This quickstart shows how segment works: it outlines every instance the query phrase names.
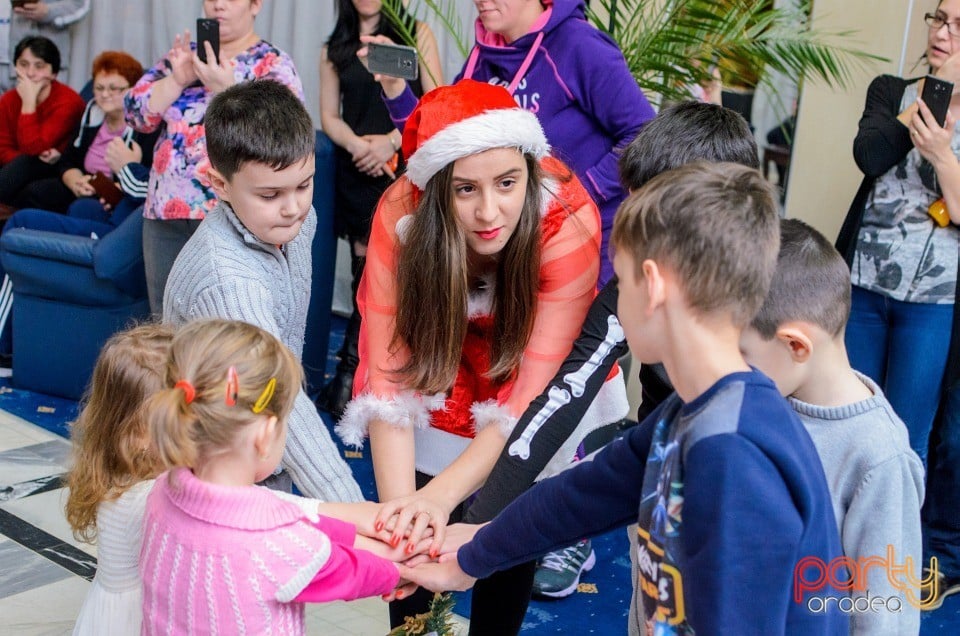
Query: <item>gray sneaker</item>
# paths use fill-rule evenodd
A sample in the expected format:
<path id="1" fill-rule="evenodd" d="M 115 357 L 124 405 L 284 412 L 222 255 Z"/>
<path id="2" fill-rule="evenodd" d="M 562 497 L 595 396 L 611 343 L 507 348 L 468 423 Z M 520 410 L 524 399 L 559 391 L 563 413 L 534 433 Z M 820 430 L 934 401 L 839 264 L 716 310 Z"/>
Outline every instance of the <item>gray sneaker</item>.
<path id="1" fill-rule="evenodd" d="M 575 592 L 580 581 L 581 574 L 591 570 L 597 561 L 589 539 L 585 539 L 572 546 L 546 554 L 538 563 L 532 590 L 534 596 L 554 598 L 562 598 L 570 595 Z"/>

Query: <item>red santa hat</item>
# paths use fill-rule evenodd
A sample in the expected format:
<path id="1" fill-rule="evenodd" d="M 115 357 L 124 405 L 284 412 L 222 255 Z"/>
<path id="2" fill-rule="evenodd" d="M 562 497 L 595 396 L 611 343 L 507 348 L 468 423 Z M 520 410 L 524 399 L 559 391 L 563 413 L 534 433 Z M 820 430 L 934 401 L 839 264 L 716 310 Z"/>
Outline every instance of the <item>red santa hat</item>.
<path id="1" fill-rule="evenodd" d="M 539 159 L 549 154 L 549 146 L 542 128 L 535 115 L 518 107 L 513 98 L 504 88 L 466 78 L 451 86 L 439 87 L 424 95 L 405 124 L 402 145 L 407 162 L 406 176 L 421 191 L 433 175 L 457 159 L 495 148 L 516 148 Z"/>

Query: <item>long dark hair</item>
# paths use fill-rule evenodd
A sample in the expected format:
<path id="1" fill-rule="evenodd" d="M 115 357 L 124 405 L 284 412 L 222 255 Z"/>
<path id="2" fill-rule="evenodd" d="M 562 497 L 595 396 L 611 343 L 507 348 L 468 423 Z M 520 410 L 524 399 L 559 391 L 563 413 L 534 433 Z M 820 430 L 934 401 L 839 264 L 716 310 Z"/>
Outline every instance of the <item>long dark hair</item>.
<path id="1" fill-rule="evenodd" d="M 360 46 L 359 39 L 360 35 L 359 16 L 351 0 L 337 0 L 337 20 L 334 30 L 326 43 L 328 48 L 327 55 L 339 74 L 351 62 Z M 381 9 L 380 16 L 380 21 L 374 35 L 385 35 L 398 44 L 403 44 L 399 34 L 385 13 Z M 399 16 L 413 33 L 416 29 L 416 21 L 405 9 L 401 3 L 397 3 Z"/>
<path id="2" fill-rule="evenodd" d="M 470 286 L 465 237 L 455 218 L 452 180 L 453 166 L 453 162 L 431 178 L 426 185 L 398 258 L 397 281 L 398 304 L 394 347 L 404 344 L 410 349 L 410 360 L 396 373 L 412 388 L 422 393 L 443 393 L 452 386 L 458 369 L 468 320 L 467 305 Z M 540 220 L 542 175 L 536 158 L 526 155 L 528 178 L 524 206 L 516 229 L 498 257 L 493 307 L 494 322 L 491 342 L 489 378 L 498 382 L 508 381 L 517 368 L 533 329 L 539 280 L 540 258 Z"/>

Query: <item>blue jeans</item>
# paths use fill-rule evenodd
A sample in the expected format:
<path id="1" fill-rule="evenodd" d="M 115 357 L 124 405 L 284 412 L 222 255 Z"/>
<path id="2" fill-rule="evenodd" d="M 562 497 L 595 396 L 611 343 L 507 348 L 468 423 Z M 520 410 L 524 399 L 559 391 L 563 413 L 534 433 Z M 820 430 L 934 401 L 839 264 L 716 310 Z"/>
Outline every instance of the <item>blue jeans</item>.
<path id="1" fill-rule="evenodd" d="M 946 394 L 938 428 L 933 437 L 930 469 L 928 473 L 926 498 L 922 514 L 923 520 L 924 558 L 938 557 L 940 571 L 950 578 L 960 577 L 960 385 L 955 384 Z"/>
<path id="2" fill-rule="evenodd" d="M 939 404 L 950 339 L 954 306 L 905 302 L 854 286 L 852 294 L 852 308 L 846 331 L 845 341 L 851 365 L 875 381 L 881 387 L 890 403 L 907 427 L 911 446 L 925 465 L 931 428 Z"/>

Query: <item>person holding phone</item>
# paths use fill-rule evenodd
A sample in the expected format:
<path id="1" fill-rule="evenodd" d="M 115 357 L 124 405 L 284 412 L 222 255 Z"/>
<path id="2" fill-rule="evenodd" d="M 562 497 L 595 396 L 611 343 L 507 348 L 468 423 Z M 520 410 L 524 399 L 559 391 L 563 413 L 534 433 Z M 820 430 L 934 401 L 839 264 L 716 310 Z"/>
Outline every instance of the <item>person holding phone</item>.
<path id="1" fill-rule="evenodd" d="M 70 211 L 70 216 L 109 224 L 115 227 L 130 211 L 142 205 L 147 189 L 148 174 L 157 133 L 148 134 L 136 132 L 124 120 L 123 100 L 125 92 L 141 78 L 144 69 L 136 59 L 123 51 L 103 51 L 92 62 L 92 82 L 93 96 L 72 136 L 72 140 L 55 166 L 58 172 L 57 176 L 33 182 L 23 189 L 15 203 L 19 208 L 35 208 L 61 214 Z M 99 173 L 105 177 L 105 185 L 130 200 L 110 202 L 103 197 L 109 190 L 97 191 L 93 179 Z"/>
<path id="2" fill-rule="evenodd" d="M 960 229 L 960 135 L 956 128 L 960 109 L 960 0 L 943 0 L 923 18 L 928 26 L 926 58 L 932 76 L 953 83 L 953 93 L 943 127 L 939 125 L 927 104 L 917 98 L 923 93 L 922 80 L 883 75 L 873 80 L 867 92 L 866 104 L 854 143 L 854 158 L 865 176 L 840 231 L 837 246 L 852 268 L 852 310 L 845 335 L 851 365 L 877 382 L 908 429 L 911 447 L 925 463 L 931 448 L 923 541 L 930 555 L 940 558 L 941 596 L 960 591 L 960 443 L 960 413 L 947 401 L 936 424 L 938 443 L 929 444 L 943 394 L 954 388 L 960 375 L 960 324 L 954 311 L 960 277 Z M 930 215 L 930 208 L 942 198 L 951 223 L 941 227 Z"/>
<path id="3" fill-rule="evenodd" d="M 398 40 L 396 29 L 381 11 L 382 0 L 338 0 L 338 18 L 334 30 L 323 49 L 320 64 L 320 110 L 322 128 L 336 146 L 336 179 L 335 232 L 350 243 L 351 258 L 353 310 L 347 327 L 334 378 L 325 387 L 317 404 L 338 418 L 352 395 L 353 377 L 358 362 L 357 343 L 361 319 L 356 304 L 356 292 L 363 269 L 371 219 L 378 200 L 403 166 L 399 151 L 401 135 L 394 125 L 380 97 L 380 87 L 356 56 L 363 35 L 379 35 Z M 421 78 L 410 85 L 416 97 L 436 87 L 443 79 L 434 35 L 425 23 L 417 22 L 404 12 L 403 18 L 422 40 Z"/>
<path id="4" fill-rule="evenodd" d="M 7 33 L 0 32 L 0 90 L 5 91 L 14 86 L 16 75 L 13 63 L 16 58 L 14 49 L 16 44 L 25 37 L 32 35 L 38 35 L 46 37 L 52 41 L 61 53 L 62 59 L 61 70 L 67 71 L 71 57 L 72 39 L 71 26 L 86 17 L 90 10 L 90 0 L 11 0 L 7 14 L 10 19 Z"/>
<path id="5" fill-rule="evenodd" d="M 204 46 L 208 59 L 202 62 L 188 31 L 176 36 L 171 50 L 141 78 L 125 98 L 126 120 L 138 131 L 147 133 L 163 129 L 155 147 L 144 211 L 144 259 L 151 310 L 156 315 L 162 315 L 162 300 L 167 277 L 175 259 L 206 213 L 217 205 L 217 197 L 200 170 L 207 162 L 203 120 L 207 105 L 214 95 L 239 82 L 267 78 L 284 83 L 303 101 L 302 83 L 289 55 L 261 38 L 255 31 L 255 19 L 266 0 L 203 0 L 204 17 L 219 23 L 219 52 L 210 45 Z"/>
<path id="6" fill-rule="evenodd" d="M 470 78 L 506 87 L 521 107 L 534 113 L 543 125 L 554 153 L 570 165 L 599 207 L 603 226 L 602 234 L 600 286 L 604 285 L 614 274 L 607 246 L 615 212 L 626 195 L 618 176 L 617 165 L 619 154 L 655 112 L 633 78 L 621 52 L 613 41 L 585 19 L 585 0 L 473 0 L 479 13 L 476 23 L 476 42 L 463 69 L 456 79 Z M 395 123 L 400 129 L 416 104 L 416 98 L 404 80 L 380 75 L 386 104 Z M 365 42 L 390 42 L 389 38 L 371 35 L 360 38 Z M 366 48 L 357 53 L 364 57 Z"/>

